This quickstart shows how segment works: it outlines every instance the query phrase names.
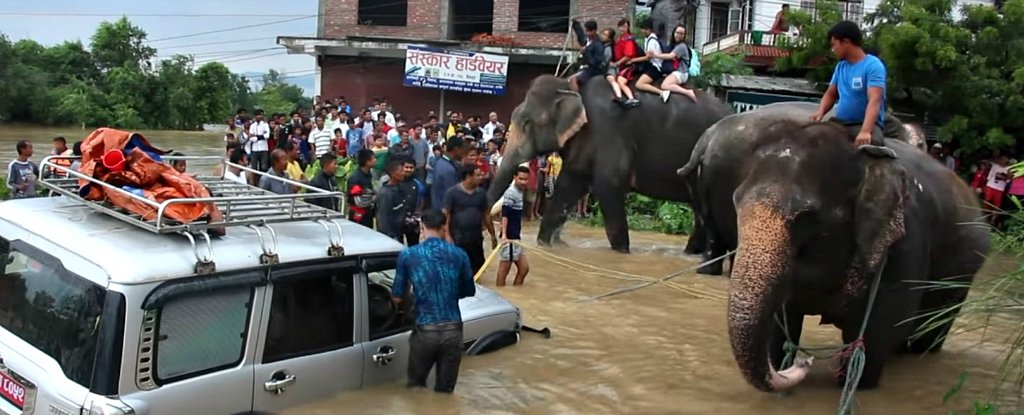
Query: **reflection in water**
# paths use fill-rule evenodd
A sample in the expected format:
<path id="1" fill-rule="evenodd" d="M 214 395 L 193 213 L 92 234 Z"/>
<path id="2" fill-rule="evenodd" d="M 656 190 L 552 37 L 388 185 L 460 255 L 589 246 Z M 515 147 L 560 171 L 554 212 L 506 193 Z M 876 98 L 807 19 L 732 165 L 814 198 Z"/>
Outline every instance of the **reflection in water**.
<path id="1" fill-rule="evenodd" d="M 595 274 L 592 270 L 563 260 L 556 264 L 536 253 L 531 258 L 531 273 L 524 287 L 506 287 L 498 291 L 522 309 L 526 325 L 552 328 L 551 339 L 525 332 L 520 344 L 494 353 L 464 359 L 459 384 L 454 396 L 408 391 L 399 383 L 345 394 L 289 412 L 298 415 L 349 413 L 374 414 L 430 414 L 453 413 L 478 414 L 528 413 L 533 414 L 661 413 L 684 414 L 834 414 L 841 390 L 834 385 L 829 361 L 817 361 L 808 379 L 788 395 L 758 393 L 742 380 L 730 351 L 726 328 L 727 279 L 687 273 L 672 280 L 686 291 L 658 285 L 597 301 L 588 301 L 592 297 L 637 283 Z M 942 353 L 924 356 L 896 355 L 887 366 L 880 389 L 857 393 L 858 414 L 936 414 L 967 407 L 970 399 L 987 397 L 1007 339 L 991 334 L 1009 331 L 990 330 L 987 339 L 981 331 L 962 334 L 948 340 Z M 572 247 L 548 251 L 571 260 L 628 273 L 659 278 L 694 265 L 697 261 L 682 254 L 683 238 L 633 231 L 633 255 L 622 255 L 609 250 L 603 230 L 570 225 L 565 235 Z M 28 137 L 36 144 L 36 162 L 48 151 L 52 136 L 63 135 L 72 143 L 85 137 L 90 130 L 5 127 L 0 130 L 0 163 L 13 159 L 15 140 Z M 195 155 L 220 155 L 223 147 L 220 134 L 198 132 L 143 132 L 156 146 Z M 816 316 L 806 318 L 802 341 L 806 344 L 833 344 L 839 341 L 838 329 L 818 325 Z M 946 406 L 941 400 L 965 368 L 970 374 L 966 389 Z M 480 282 L 492 287 L 496 263 Z M 208 172 L 212 166 L 190 166 L 190 172 Z M 531 245 L 535 236 L 525 236 Z"/>
<path id="2" fill-rule="evenodd" d="M 570 414 L 618 413 L 729 414 L 834 414 L 841 392 L 832 379 L 830 361 L 818 361 L 805 382 L 788 395 L 758 393 L 742 380 L 730 351 L 726 328 L 727 279 L 686 273 L 672 281 L 703 295 L 692 295 L 659 285 L 593 302 L 587 299 L 637 282 L 598 276 L 578 264 L 574 270 L 558 265 L 535 253 L 531 258 L 531 273 L 524 287 L 500 288 L 500 293 L 522 308 L 525 325 L 552 328 L 552 337 L 546 340 L 537 334 L 524 333 L 520 344 L 494 353 L 463 359 L 463 371 L 454 397 L 407 391 L 401 383 L 350 393 L 294 410 L 290 414 L 333 414 L 353 411 L 368 414 L 420 413 L 499 414 L 503 413 Z M 1003 340 L 982 343 L 982 333 L 969 333 L 952 338 L 940 354 L 924 356 L 896 356 L 888 366 L 881 389 L 857 393 L 858 413 L 936 414 L 967 407 L 970 397 L 984 397 L 997 369 Z M 633 255 L 616 254 L 608 249 L 601 230 L 571 225 L 565 235 L 572 248 L 558 248 L 548 251 L 569 259 L 622 272 L 660 278 L 696 264 L 696 260 L 682 256 L 682 238 L 639 232 L 633 232 Z M 831 344 L 839 341 L 839 331 L 829 326 L 819 326 L 817 317 L 806 318 L 803 341 L 808 344 Z M 948 405 L 942 405 L 942 398 L 965 368 L 971 373 L 966 389 Z M 479 282 L 492 287 L 496 265 Z M 580 242 L 590 242 L 581 249 Z"/>

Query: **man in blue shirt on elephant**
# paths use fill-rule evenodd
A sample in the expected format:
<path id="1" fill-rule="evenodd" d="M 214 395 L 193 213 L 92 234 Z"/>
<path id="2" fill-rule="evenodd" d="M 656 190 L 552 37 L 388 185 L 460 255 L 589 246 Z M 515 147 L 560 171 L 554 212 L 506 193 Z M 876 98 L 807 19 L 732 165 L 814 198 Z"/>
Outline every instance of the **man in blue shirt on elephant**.
<path id="1" fill-rule="evenodd" d="M 822 97 L 818 111 L 809 117 L 813 121 L 821 121 L 825 114 L 836 104 L 836 112 L 831 121 L 841 124 L 849 130 L 856 146 L 874 156 L 896 158 L 895 153 L 884 146 L 883 133 L 885 118 L 886 68 L 880 59 L 865 52 L 862 46 L 862 33 L 857 24 L 849 21 L 843 21 L 834 25 L 828 33 L 832 49 L 839 61 L 836 67 L 828 89 Z"/>

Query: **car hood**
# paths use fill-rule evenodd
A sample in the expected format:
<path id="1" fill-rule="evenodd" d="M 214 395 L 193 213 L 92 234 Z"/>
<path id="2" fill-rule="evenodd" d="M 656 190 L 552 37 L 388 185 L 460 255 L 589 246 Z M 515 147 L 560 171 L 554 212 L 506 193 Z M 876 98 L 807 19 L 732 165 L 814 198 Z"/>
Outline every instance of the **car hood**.
<path id="1" fill-rule="evenodd" d="M 480 285 L 476 285 L 476 294 L 472 297 L 464 298 L 459 301 L 460 310 L 464 322 L 470 321 L 483 318 L 494 315 L 509 313 L 518 313 L 518 308 L 513 304 L 496 292 Z"/>

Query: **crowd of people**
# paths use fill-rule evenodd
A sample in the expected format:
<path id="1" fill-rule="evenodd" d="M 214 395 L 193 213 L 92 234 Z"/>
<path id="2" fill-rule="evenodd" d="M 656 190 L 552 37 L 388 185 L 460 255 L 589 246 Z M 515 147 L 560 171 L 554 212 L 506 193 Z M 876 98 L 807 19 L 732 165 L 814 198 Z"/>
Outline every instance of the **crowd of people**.
<path id="1" fill-rule="evenodd" d="M 432 208 L 446 217 L 445 237 L 467 254 L 474 274 L 484 266 L 486 245 L 495 250 L 501 241 L 500 270 L 497 283 L 503 286 L 512 264 L 516 264 L 517 272 L 513 284 L 522 284 L 529 268 L 525 254 L 513 241 L 518 241 L 522 220 L 536 220 L 561 169 L 561 160 L 557 154 L 544 155 L 524 163 L 503 199 L 504 205 L 500 217 L 492 217 L 486 193 L 503 158 L 507 128 L 494 111 L 485 118 L 453 111 L 446 113 L 443 121 L 432 111 L 411 121 L 391 107 L 387 99 L 378 99 L 364 108 L 353 108 L 343 96 L 329 101 L 316 96 L 312 110 L 268 115 L 258 109 L 250 116 L 244 108 L 227 120 L 224 138 L 227 157 L 232 164 L 248 167 L 265 175 L 249 174 L 234 166 L 217 173 L 226 179 L 257 186 L 274 193 L 287 194 L 302 191 L 298 183 L 329 191 L 343 191 L 347 196 L 343 207 L 335 198 L 309 198 L 309 202 L 328 209 L 345 210 L 350 220 L 378 231 L 411 247 L 420 243 L 422 214 Z M 341 162 L 352 163 L 354 167 L 343 184 L 334 180 Z"/>
<path id="2" fill-rule="evenodd" d="M 634 108 L 640 105 L 629 85 L 634 80 L 636 89 L 658 95 L 667 103 L 672 93 L 680 94 L 696 102 L 696 96 L 692 88 L 687 86 L 691 73 L 699 70 L 699 61 L 695 60 L 696 55 L 686 43 L 686 28 L 681 25 L 675 26 L 671 39 L 660 40 L 653 30 L 653 23 L 650 18 L 641 23 L 642 51 L 631 31 L 631 22 L 627 19 L 620 19 L 616 29 L 608 28 L 599 31 L 596 21 L 590 20 L 581 25 L 574 20 L 572 27 L 582 48 L 584 65 L 581 70 L 569 78 L 571 89 L 578 92 L 591 78 L 604 78 L 612 88 L 614 101 L 624 108 Z"/>

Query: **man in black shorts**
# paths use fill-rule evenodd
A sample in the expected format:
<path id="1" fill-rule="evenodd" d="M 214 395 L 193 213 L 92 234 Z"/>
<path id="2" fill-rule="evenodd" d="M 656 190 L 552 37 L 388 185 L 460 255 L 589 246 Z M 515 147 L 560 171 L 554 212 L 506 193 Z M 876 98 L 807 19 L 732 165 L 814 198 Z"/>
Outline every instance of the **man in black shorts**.
<path id="1" fill-rule="evenodd" d="M 574 91 L 579 92 L 584 85 L 593 77 L 602 77 L 607 68 L 608 63 L 605 58 L 604 49 L 605 45 L 597 38 L 597 24 L 595 20 L 590 20 L 584 23 L 585 35 L 585 42 L 579 42 L 584 45 L 583 54 L 585 65 L 581 70 L 569 78 L 570 84 L 570 88 Z M 574 22 L 573 27 L 578 33 L 579 27 L 577 22 Z"/>

